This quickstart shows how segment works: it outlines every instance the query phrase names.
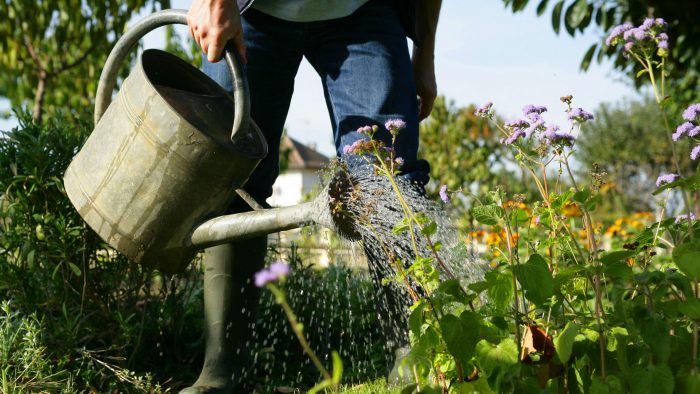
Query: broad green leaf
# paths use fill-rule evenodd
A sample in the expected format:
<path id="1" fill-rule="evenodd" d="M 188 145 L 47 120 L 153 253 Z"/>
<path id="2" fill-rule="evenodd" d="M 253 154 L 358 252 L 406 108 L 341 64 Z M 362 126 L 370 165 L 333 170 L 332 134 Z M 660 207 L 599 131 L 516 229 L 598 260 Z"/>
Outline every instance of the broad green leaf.
<path id="1" fill-rule="evenodd" d="M 499 272 L 501 271 L 491 270 L 485 276 L 487 289 L 487 294 L 491 303 L 497 311 L 503 312 L 508 308 L 513 298 L 513 287 L 512 278 L 510 274 Z"/>
<path id="2" fill-rule="evenodd" d="M 445 315 L 440 321 L 440 327 L 444 341 L 448 350 L 453 357 L 463 365 L 467 365 L 470 360 L 474 356 L 475 346 L 480 339 L 479 332 L 480 319 L 472 312 L 466 311 L 459 317 L 452 315 Z"/>
<path id="3" fill-rule="evenodd" d="M 578 325 L 573 322 L 569 322 L 561 333 L 554 338 L 554 342 L 555 350 L 560 361 L 565 364 L 569 359 L 571 355 L 576 336 L 578 335 L 579 329 Z"/>
<path id="4" fill-rule="evenodd" d="M 409 225 L 409 220 L 408 218 L 404 218 L 392 228 L 392 234 L 395 235 L 399 235 L 409 230 L 410 226 Z"/>
<path id="5" fill-rule="evenodd" d="M 673 259 L 680 270 L 692 279 L 700 279 L 700 241 L 692 241 L 690 242 L 684 243 L 675 247 L 672 253 Z"/>
<path id="6" fill-rule="evenodd" d="M 476 357 L 481 370 L 488 376 L 505 372 L 512 366 L 518 364 L 518 351 L 516 343 L 512 339 L 508 338 L 501 341 L 498 345 L 494 345 L 485 340 L 480 340 L 476 346 Z"/>
<path id="7" fill-rule="evenodd" d="M 679 311 L 690 319 L 695 320 L 700 320 L 700 300 L 696 298 L 691 298 L 693 299 L 688 299 L 683 301 L 678 304 Z"/>
<path id="8" fill-rule="evenodd" d="M 651 365 L 646 368 L 638 367 L 632 369 L 628 381 L 630 385 L 630 392 L 634 394 L 650 393 L 657 394 L 672 394 L 674 391 L 674 376 L 668 366 L 664 365 Z"/>
<path id="9" fill-rule="evenodd" d="M 641 336 L 649 347 L 650 347 L 655 358 L 655 362 L 663 364 L 668 361 L 670 354 L 671 338 L 669 332 L 669 326 L 667 322 L 657 317 L 643 319 L 639 323 Z"/>
<path id="10" fill-rule="evenodd" d="M 691 370 L 690 372 L 683 371 L 678 373 L 676 383 L 678 387 L 677 387 L 676 393 L 687 394 L 693 394 L 700 393 L 700 372 Z"/>
<path id="11" fill-rule="evenodd" d="M 543 257 L 537 254 L 532 254 L 526 264 L 517 265 L 513 267 L 517 278 L 521 285 L 527 299 L 538 305 L 542 304 L 552 296 L 554 292 L 554 285 L 552 276 L 547 264 Z"/>
<path id="12" fill-rule="evenodd" d="M 578 203 L 583 204 L 585 203 L 587 199 L 591 196 L 591 190 L 587 188 L 584 189 L 577 192 L 572 196 L 572 200 Z"/>
<path id="13" fill-rule="evenodd" d="M 489 225 L 494 225 L 498 224 L 500 219 L 504 217 L 504 212 L 503 208 L 499 206 L 494 204 L 484 205 L 474 207 L 471 211 L 474 219 L 481 223 Z"/>

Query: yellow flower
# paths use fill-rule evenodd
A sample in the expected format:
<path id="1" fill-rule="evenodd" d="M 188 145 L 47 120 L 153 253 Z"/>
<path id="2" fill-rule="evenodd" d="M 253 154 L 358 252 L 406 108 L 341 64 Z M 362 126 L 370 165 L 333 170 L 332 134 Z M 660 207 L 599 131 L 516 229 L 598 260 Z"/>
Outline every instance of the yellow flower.
<path id="1" fill-rule="evenodd" d="M 562 207 L 562 214 L 567 217 L 579 217 L 582 215 L 580 210 L 579 209 L 577 204 L 572 202 L 569 202 Z"/>

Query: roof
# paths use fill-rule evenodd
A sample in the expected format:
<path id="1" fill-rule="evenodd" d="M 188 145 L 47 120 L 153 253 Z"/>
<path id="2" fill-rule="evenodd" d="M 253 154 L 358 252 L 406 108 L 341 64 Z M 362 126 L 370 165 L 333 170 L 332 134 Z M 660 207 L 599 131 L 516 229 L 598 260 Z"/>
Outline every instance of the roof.
<path id="1" fill-rule="evenodd" d="M 326 167 L 330 160 L 329 158 L 315 150 L 312 146 L 308 146 L 301 143 L 286 135 L 285 135 L 281 143 L 281 151 L 289 150 L 288 163 L 288 169 L 312 169 L 319 170 Z"/>

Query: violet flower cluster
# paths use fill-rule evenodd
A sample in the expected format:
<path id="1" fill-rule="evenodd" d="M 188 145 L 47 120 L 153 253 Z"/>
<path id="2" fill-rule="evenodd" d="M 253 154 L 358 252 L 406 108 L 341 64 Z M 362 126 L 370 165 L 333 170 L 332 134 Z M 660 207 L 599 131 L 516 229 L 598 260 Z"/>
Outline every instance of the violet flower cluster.
<path id="1" fill-rule="evenodd" d="M 447 185 L 442 185 L 439 191 L 439 195 L 441 199 L 444 203 L 449 204 L 450 202 L 450 198 L 447 189 Z"/>
<path id="2" fill-rule="evenodd" d="M 504 128 L 507 135 L 499 141 L 503 144 L 508 145 L 514 144 L 520 140 L 537 134 L 540 141 L 546 145 L 551 145 L 559 147 L 572 147 L 576 138 L 570 133 L 559 131 L 559 127 L 555 125 L 548 125 L 543 118 L 542 114 L 547 111 L 547 107 L 537 105 L 529 104 L 524 106 L 522 110 L 525 118 L 511 121 L 504 124 Z M 574 124 L 581 124 L 593 119 L 593 115 L 580 108 L 568 109 L 568 119 Z M 479 108 L 475 113 L 477 116 L 490 117 L 490 112 L 492 103 L 488 102 L 485 106 Z M 561 100 L 570 105 L 571 98 L 568 96 Z"/>
<path id="3" fill-rule="evenodd" d="M 632 24 L 628 22 L 614 27 L 605 41 L 607 46 L 614 46 L 620 43 L 624 42 L 624 50 L 623 54 L 627 56 L 634 51 L 656 50 L 657 54 L 662 57 L 668 56 L 669 50 L 668 35 L 666 34 L 667 24 L 665 20 L 661 18 L 646 18 L 641 25 L 636 27 Z"/>
<path id="4" fill-rule="evenodd" d="M 678 141 L 685 136 L 693 139 L 698 143 L 697 139 L 700 138 L 700 103 L 696 103 L 691 105 L 683 112 L 682 117 L 686 121 L 678 126 L 672 136 L 673 141 Z M 696 160 L 700 155 L 700 142 L 691 151 L 690 156 L 692 160 Z"/>
<path id="5" fill-rule="evenodd" d="M 278 261 L 272 263 L 267 269 L 263 269 L 259 271 L 255 274 L 254 282 L 257 287 L 261 288 L 270 283 L 277 282 L 282 280 L 288 276 L 290 272 L 290 268 L 288 264 L 282 261 Z"/>
<path id="6" fill-rule="evenodd" d="M 671 183 L 678 179 L 679 175 L 674 173 L 671 173 L 667 174 L 660 174 L 656 181 L 656 186 L 659 187 L 665 184 Z"/>

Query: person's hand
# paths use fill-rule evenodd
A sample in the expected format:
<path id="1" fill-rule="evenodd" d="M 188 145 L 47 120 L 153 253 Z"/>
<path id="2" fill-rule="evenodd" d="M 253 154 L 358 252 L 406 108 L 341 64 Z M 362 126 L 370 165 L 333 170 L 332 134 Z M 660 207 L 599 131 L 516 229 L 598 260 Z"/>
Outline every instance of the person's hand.
<path id="1" fill-rule="evenodd" d="M 434 57 L 432 51 L 426 53 L 415 47 L 413 54 L 412 61 L 414 80 L 419 101 L 419 121 L 428 117 L 432 111 L 433 105 L 437 95 L 437 88 L 434 65 Z"/>
<path id="2" fill-rule="evenodd" d="M 216 62 L 220 60 L 224 47 L 228 41 L 232 40 L 243 64 L 247 63 L 244 40 L 239 11 L 236 1 L 230 0 L 194 0 L 187 14 L 187 21 L 191 34 L 211 62 Z"/>

